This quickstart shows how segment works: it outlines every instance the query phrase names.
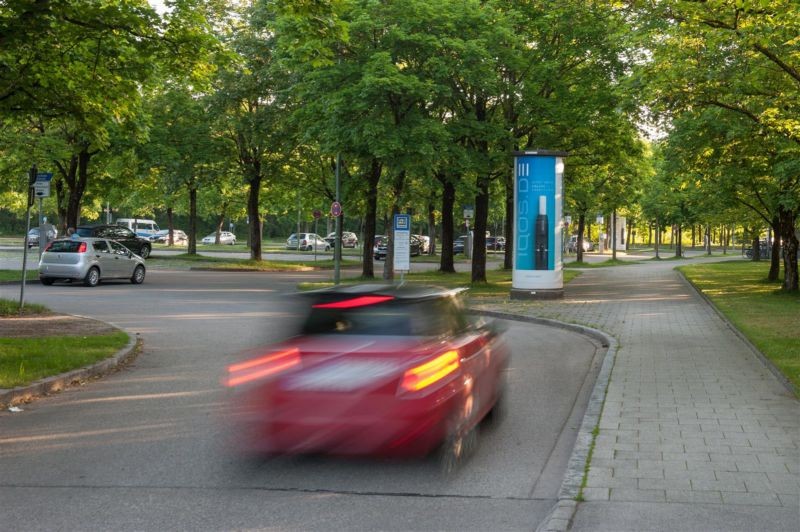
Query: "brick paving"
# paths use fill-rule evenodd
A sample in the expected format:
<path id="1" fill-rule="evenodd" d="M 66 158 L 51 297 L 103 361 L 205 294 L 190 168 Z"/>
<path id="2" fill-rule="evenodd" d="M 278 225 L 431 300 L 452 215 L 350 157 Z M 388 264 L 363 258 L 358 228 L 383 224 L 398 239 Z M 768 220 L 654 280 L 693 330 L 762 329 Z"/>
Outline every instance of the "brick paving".
<path id="1" fill-rule="evenodd" d="M 707 303 L 674 269 L 675 262 L 653 262 L 607 268 L 587 269 L 567 286 L 564 300 L 530 302 L 514 301 L 483 305 L 484 309 L 575 323 L 598 329 L 617 338 L 619 348 L 608 388 L 584 495 L 586 501 L 614 501 L 767 506 L 800 508 L 800 403 L 770 372 Z"/>

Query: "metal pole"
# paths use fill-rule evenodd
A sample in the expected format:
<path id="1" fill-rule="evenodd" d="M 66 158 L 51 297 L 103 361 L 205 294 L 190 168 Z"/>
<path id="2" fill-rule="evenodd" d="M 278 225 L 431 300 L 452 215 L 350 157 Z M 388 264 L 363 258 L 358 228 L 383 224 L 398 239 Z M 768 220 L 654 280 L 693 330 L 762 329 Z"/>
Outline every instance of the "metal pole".
<path id="1" fill-rule="evenodd" d="M 24 242 L 21 288 L 20 292 L 19 309 L 20 314 L 22 313 L 24 306 L 24 294 L 27 272 L 27 259 L 28 241 L 30 229 L 30 212 L 32 204 L 32 188 L 36 178 L 37 172 L 36 165 L 33 165 L 30 170 L 28 188 L 28 193 L 26 217 L 26 229 Z M 41 238 L 41 233 L 39 237 Z"/>
<path id="2" fill-rule="evenodd" d="M 313 245 L 314 249 L 314 260 L 316 263 L 317 257 L 317 242 L 316 240 L 318 228 L 318 219 L 315 215 L 314 229 L 315 229 L 314 241 Z"/>
<path id="3" fill-rule="evenodd" d="M 38 216 L 39 238 L 38 255 L 41 259 L 41 254 L 44 246 L 46 243 L 46 231 L 43 235 L 43 221 L 42 204 L 43 198 L 39 196 L 38 201 Z"/>
<path id="4" fill-rule="evenodd" d="M 339 285 L 341 273 L 340 271 L 341 251 L 341 212 L 340 215 L 336 216 L 335 225 L 336 239 L 335 237 L 334 260 L 334 281 L 335 285 Z M 336 202 L 340 204 L 340 173 L 341 157 L 340 153 L 337 153 L 335 172 L 335 192 Z"/>

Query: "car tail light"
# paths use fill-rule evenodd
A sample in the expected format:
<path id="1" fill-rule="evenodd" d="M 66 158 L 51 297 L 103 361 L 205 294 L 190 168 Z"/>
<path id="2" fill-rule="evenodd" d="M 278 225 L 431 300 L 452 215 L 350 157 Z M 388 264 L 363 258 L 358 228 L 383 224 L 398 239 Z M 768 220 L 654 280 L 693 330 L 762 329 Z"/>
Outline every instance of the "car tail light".
<path id="1" fill-rule="evenodd" d="M 290 348 L 284 350 L 272 353 L 247 361 L 229 366 L 227 379 L 225 379 L 224 384 L 229 387 L 233 387 L 260 379 L 268 377 L 286 370 L 299 364 L 300 360 L 299 350 L 296 348 Z"/>
<path id="2" fill-rule="evenodd" d="M 77 250 L 77 253 L 85 253 L 87 250 L 87 246 L 86 242 L 81 242 Z"/>
<path id="3" fill-rule="evenodd" d="M 458 350 L 451 350 L 437 356 L 431 360 L 407 370 L 403 376 L 400 386 L 400 390 L 404 392 L 415 392 L 428 387 L 438 382 L 459 369 L 460 365 L 460 356 Z"/>
<path id="4" fill-rule="evenodd" d="M 312 308 L 321 309 L 349 309 L 377 304 L 388 301 L 393 300 L 394 296 L 361 296 L 355 298 L 329 303 L 324 303 L 312 305 Z"/>
<path id="5" fill-rule="evenodd" d="M 49 242 L 51 243 L 48 243 L 44 250 L 44 252 L 47 252 L 52 248 L 53 242 Z"/>
<path id="6" fill-rule="evenodd" d="M 304 239 L 303 241 L 302 239 L 301 245 L 307 245 L 307 241 Z"/>

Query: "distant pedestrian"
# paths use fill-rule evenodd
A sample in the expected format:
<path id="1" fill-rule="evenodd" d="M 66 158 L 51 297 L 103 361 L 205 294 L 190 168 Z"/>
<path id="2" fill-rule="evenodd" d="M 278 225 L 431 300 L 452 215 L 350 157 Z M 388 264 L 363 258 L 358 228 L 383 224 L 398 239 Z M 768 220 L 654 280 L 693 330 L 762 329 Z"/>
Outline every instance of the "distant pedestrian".
<path id="1" fill-rule="evenodd" d="M 69 227 L 67 231 L 67 235 L 68 235 L 70 239 L 75 240 L 80 239 L 79 235 L 73 227 Z"/>

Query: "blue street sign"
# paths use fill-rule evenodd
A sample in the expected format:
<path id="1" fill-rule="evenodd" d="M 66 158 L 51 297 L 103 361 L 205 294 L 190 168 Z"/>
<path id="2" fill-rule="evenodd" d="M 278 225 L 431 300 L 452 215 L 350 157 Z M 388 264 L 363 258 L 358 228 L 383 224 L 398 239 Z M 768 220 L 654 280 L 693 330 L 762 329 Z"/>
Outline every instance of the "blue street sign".
<path id="1" fill-rule="evenodd" d="M 53 173 L 45 172 L 39 172 L 36 176 L 36 182 L 50 182 L 53 176 Z"/>
<path id="2" fill-rule="evenodd" d="M 410 231 L 410 215 L 406 214 L 396 214 L 394 217 L 394 231 Z"/>

